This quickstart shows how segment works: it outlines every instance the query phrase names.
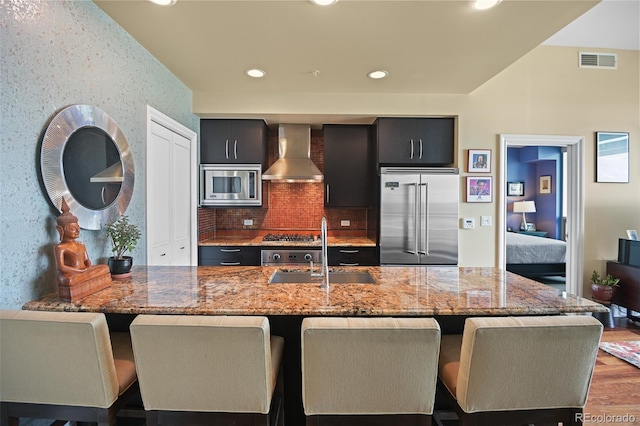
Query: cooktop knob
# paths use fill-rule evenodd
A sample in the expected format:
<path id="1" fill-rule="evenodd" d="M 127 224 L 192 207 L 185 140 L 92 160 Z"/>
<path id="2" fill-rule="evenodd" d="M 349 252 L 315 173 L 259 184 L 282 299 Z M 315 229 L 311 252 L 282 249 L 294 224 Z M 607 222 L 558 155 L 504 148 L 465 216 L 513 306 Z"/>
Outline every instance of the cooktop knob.
<path id="1" fill-rule="evenodd" d="M 276 261 L 281 259 L 281 255 L 277 253 L 273 254 L 273 259 L 276 260 Z"/>
<path id="2" fill-rule="evenodd" d="M 304 259 L 307 261 L 311 261 L 312 259 L 312 255 L 308 253 L 304 255 Z"/>

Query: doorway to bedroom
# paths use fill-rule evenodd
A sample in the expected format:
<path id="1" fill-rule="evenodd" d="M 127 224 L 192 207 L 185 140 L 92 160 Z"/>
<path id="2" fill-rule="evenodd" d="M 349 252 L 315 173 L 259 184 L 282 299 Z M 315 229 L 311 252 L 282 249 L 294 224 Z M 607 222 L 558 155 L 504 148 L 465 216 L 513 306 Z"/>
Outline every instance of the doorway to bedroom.
<path id="1" fill-rule="evenodd" d="M 499 207 L 498 224 L 499 246 L 498 261 L 500 267 L 562 289 L 571 294 L 582 295 L 583 211 L 583 150 L 584 138 L 580 136 L 526 135 L 501 134 L 500 139 L 500 183 L 505 190 L 499 192 Z"/>

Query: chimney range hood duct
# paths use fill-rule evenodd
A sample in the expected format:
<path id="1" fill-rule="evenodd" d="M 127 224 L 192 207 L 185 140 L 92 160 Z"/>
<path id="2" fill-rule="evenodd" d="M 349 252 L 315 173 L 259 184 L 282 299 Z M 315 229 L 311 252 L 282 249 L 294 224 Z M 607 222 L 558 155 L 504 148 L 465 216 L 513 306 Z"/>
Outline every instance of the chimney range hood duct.
<path id="1" fill-rule="evenodd" d="M 278 136 L 279 158 L 267 171 L 262 174 L 262 179 L 265 180 L 287 182 L 323 182 L 323 175 L 310 158 L 311 132 L 310 125 L 296 125 L 285 124 L 278 127 Z"/>

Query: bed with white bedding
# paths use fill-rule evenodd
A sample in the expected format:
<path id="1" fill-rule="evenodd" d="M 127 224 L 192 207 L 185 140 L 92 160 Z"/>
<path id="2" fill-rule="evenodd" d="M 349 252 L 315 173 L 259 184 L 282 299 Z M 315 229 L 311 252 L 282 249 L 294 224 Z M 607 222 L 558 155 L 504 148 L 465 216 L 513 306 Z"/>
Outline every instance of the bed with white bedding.
<path id="1" fill-rule="evenodd" d="M 566 242 L 549 238 L 535 236 L 510 232 L 506 232 L 506 269 L 517 274 L 533 278 L 544 276 L 565 276 L 566 272 Z"/>

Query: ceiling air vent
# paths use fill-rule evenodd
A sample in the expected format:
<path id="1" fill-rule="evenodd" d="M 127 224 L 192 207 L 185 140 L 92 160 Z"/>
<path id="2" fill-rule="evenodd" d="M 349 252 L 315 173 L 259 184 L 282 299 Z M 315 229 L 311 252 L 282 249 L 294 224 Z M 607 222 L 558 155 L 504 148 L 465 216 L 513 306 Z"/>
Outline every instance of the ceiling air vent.
<path id="1" fill-rule="evenodd" d="M 617 67 L 617 55 L 610 53 L 593 53 L 579 52 L 579 66 L 582 68 L 593 68 L 616 69 Z"/>

